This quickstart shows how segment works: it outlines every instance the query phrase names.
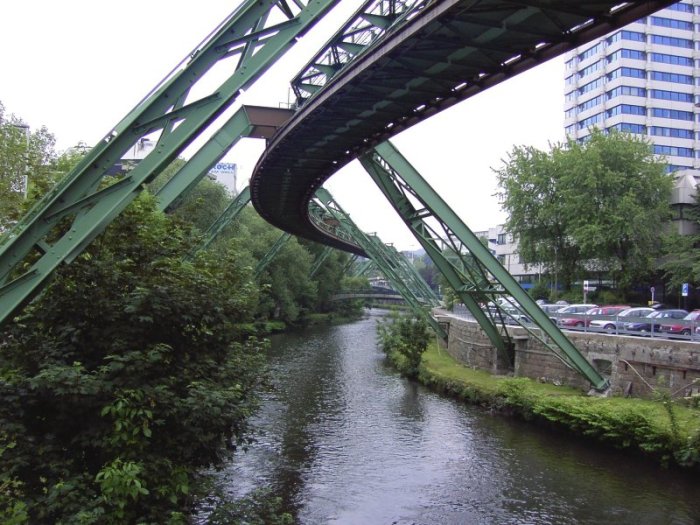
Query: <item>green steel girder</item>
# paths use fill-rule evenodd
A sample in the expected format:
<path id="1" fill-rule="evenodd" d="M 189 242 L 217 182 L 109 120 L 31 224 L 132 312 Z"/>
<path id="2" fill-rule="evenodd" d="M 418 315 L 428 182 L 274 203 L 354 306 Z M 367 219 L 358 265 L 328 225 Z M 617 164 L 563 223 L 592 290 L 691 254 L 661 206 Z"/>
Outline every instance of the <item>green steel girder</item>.
<path id="1" fill-rule="evenodd" d="M 310 277 L 314 277 L 319 270 L 323 264 L 328 258 L 332 252 L 333 248 L 329 246 L 324 246 L 322 250 L 316 257 L 312 266 L 310 270 Z"/>
<path id="2" fill-rule="evenodd" d="M 358 9 L 309 62 L 291 82 L 291 86 L 296 98 L 296 106 L 300 107 L 314 94 L 319 91 L 344 67 L 371 45 L 391 27 L 410 13 L 426 3 L 426 0 L 364 0 Z"/>
<path id="3" fill-rule="evenodd" d="M 357 265 L 357 269 L 352 275 L 356 277 L 361 277 L 365 275 L 370 272 L 373 268 L 377 267 L 371 259 L 368 259 L 363 261 Z"/>
<path id="4" fill-rule="evenodd" d="M 341 0 L 294 0 L 292 7 L 278 0 L 245 0 L 191 55 L 148 95 L 49 193 L 10 231 L 0 239 L 0 323 L 5 321 L 38 292 L 59 264 L 72 261 L 136 196 L 144 183 L 150 181 L 171 162 L 205 129 L 230 107 L 240 92 L 248 87 L 319 19 Z M 153 133 L 160 133 L 156 147 L 131 171 L 118 180 L 108 176 L 111 169 L 136 142 Z M 190 93 L 213 67 L 224 60 L 233 61 L 229 78 L 200 98 L 190 100 Z M 267 23 L 278 19 L 285 17 L 282 23 Z"/>
<path id="5" fill-rule="evenodd" d="M 284 109 L 244 105 L 218 130 L 211 137 L 160 189 L 156 194 L 158 201 L 159 209 L 165 210 L 174 206 L 177 200 L 181 198 L 194 187 L 241 138 L 256 138 L 269 139 L 279 127 L 283 125 L 294 112 Z"/>
<path id="6" fill-rule="evenodd" d="M 426 301 L 436 306 L 440 303 L 440 302 L 437 296 L 424 279 L 418 272 L 415 267 L 406 256 L 396 250 L 395 246 L 390 246 L 389 249 L 393 252 L 396 259 L 403 269 L 404 273 L 409 276 L 414 285 L 419 289 Z"/>
<path id="7" fill-rule="evenodd" d="M 254 276 L 257 279 L 264 270 L 291 238 L 291 234 L 287 233 L 283 233 L 275 242 L 255 267 Z"/>
<path id="8" fill-rule="evenodd" d="M 376 234 L 367 235 L 371 242 L 375 243 L 375 248 L 382 254 L 385 261 L 392 266 L 396 274 L 400 277 L 402 281 L 422 303 L 428 304 L 434 307 L 439 304 L 437 297 L 433 294 L 429 292 L 429 288 L 422 278 L 408 262 L 405 257 L 401 254 L 393 247 L 382 242 Z"/>
<path id="9" fill-rule="evenodd" d="M 337 223 L 337 227 L 341 228 L 359 244 L 394 287 L 403 297 L 412 310 L 432 328 L 439 337 L 446 341 L 448 336 L 443 328 L 422 305 L 412 290 L 407 286 L 402 278 L 396 271 L 395 264 L 386 258 L 386 251 L 377 248 L 377 244 L 384 244 L 375 236 L 376 241 L 359 229 L 333 198 L 329 192 L 323 188 L 319 188 L 316 192 L 316 198 L 319 202 L 314 205 L 325 210 Z M 322 224 L 326 224 L 325 220 Z"/>
<path id="10" fill-rule="evenodd" d="M 488 319 L 475 299 L 494 299 L 494 289 L 511 295 L 517 307 L 534 322 L 553 344 L 534 333 L 562 361 L 585 377 L 596 390 L 607 390 L 609 384 L 555 325 L 536 303 L 453 211 L 391 143 L 385 142 L 361 157 L 362 164 L 430 256 L 436 265 L 454 288 L 494 344 L 503 345 L 503 338 L 494 338 L 493 334 L 500 335 L 492 320 Z M 453 266 L 440 248 L 439 241 L 453 242 L 452 249 L 456 254 L 469 253 L 473 262 L 478 263 L 486 279 L 469 280 L 466 273 Z M 439 235 L 427 222 L 429 218 L 438 225 L 443 235 Z"/>
<path id="11" fill-rule="evenodd" d="M 250 201 L 250 190 L 247 185 L 229 204 L 217 220 L 216 219 L 204 234 L 202 243 L 190 252 L 189 257 L 193 257 L 198 252 L 207 249 L 216 238 L 240 213 Z"/>

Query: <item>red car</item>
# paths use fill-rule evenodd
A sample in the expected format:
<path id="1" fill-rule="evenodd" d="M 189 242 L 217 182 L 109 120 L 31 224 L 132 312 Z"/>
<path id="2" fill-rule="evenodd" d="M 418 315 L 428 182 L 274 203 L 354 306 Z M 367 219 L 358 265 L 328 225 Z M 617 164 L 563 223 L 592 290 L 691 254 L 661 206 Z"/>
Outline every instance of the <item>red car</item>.
<path id="1" fill-rule="evenodd" d="M 683 324 L 679 324 L 661 325 L 661 331 L 670 334 L 687 335 L 685 336 L 691 335 L 692 325 L 695 325 L 700 319 L 700 310 L 693 310 L 685 316 L 682 320 L 687 322 Z"/>

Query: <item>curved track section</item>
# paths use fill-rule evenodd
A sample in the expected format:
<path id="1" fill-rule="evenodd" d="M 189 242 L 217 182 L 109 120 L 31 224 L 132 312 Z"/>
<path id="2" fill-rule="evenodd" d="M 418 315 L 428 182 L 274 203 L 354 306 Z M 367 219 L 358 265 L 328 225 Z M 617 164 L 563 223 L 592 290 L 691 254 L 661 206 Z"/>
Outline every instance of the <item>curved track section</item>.
<path id="1" fill-rule="evenodd" d="M 316 227 L 309 216 L 308 205 L 316 190 L 335 172 L 350 161 L 399 132 L 426 118 L 536 65 L 673 3 L 669 1 L 648 1 L 627 3 L 596 1 L 557 1 L 442 0 L 429 3 L 407 22 L 390 30 L 373 45 L 342 70 L 321 90 L 309 100 L 271 140 L 251 179 L 251 197 L 256 210 L 270 223 L 290 233 L 361 255 L 359 247 Z"/>

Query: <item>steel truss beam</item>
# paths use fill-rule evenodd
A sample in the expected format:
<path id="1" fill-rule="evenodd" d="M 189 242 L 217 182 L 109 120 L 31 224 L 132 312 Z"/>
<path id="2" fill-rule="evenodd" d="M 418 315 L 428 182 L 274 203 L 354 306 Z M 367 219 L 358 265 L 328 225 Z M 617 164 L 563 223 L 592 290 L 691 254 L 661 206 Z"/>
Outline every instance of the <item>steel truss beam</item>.
<path id="1" fill-rule="evenodd" d="M 275 242 L 257 264 L 254 271 L 254 277 L 257 279 L 274 258 L 292 237 L 290 233 L 283 233 Z"/>
<path id="2" fill-rule="evenodd" d="M 484 312 L 480 305 L 496 304 L 495 299 L 503 294 L 510 294 L 514 301 L 513 305 L 530 318 L 541 329 L 539 334 L 525 327 L 567 365 L 581 374 L 598 390 L 606 390 L 610 385 L 574 346 L 473 233 L 390 142 L 384 142 L 360 158 L 362 164 L 456 292 L 492 342 L 501 351 L 509 350 L 506 345 L 507 330 L 503 327 L 499 330 L 493 317 Z M 461 268 L 450 260 L 457 255 L 464 263 Z M 502 323 L 502 316 L 508 313 L 499 308 Z"/>
<path id="3" fill-rule="evenodd" d="M 314 94 L 320 90 L 346 65 L 371 45 L 391 27 L 425 4 L 425 0 L 364 0 L 359 8 L 331 38 L 291 82 L 291 86 L 296 98 L 296 106 L 301 107 Z"/>
<path id="4" fill-rule="evenodd" d="M 266 107 L 244 105 L 193 155 L 156 193 L 160 210 L 172 209 L 180 199 L 198 184 L 201 180 L 241 138 L 254 138 L 269 139 L 279 127 L 283 125 L 293 113 L 291 110 Z"/>
<path id="5" fill-rule="evenodd" d="M 48 194 L 9 232 L 0 241 L 0 324 L 37 293 L 60 263 L 69 263 L 135 198 L 144 183 L 150 181 L 171 162 L 205 129 L 230 107 L 242 90 L 248 87 L 313 25 L 340 0 L 295 0 L 291 6 L 278 0 L 246 0 L 179 66 L 141 102 Z M 154 133 L 159 133 L 157 145 L 135 168 L 120 178 L 107 177 L 110 170 L 137 141 Z M 230 62 L 230 76 L 207 94 L 197 99 L 191 99 L 190 92 L 214 66 L 225 61 Z M 282 23 L 269 23 L 281 17 Z"/>
<path id="6" fill-rule="evenodd" d="M 204 234 L 202 242 L 190 252 L 189 257 L 193 257 L 198 252 L 202 250 L 206 250 L 216 238 L 240 213 L 250 201 L 250 189 L 246 186 L 229 204 L 219 217 L 212 224 Z"/>
<path id="7" fill-rule="evenodd" d="M 443 328 L 432 316 L 421 303 L 413 291 L 408 287 L 403 279 L 395 262 L 387 258 L 386 251 L 378 246 L 384 246 L 377 236 L 369 236 L 363 233 L 354 223 L 349 216 L 338 204 L 327 190 L 321 188 L 316 191 L 316 200 L 312 202 L 314 206 L 320 208 L 335 221 L 334 226 L 345 231 L 369 256 L 374 263 L 403 297 L 414 313 L 424 320 L 443 340 L 447 341 L 447 334 Z M 316 211 L 315 217 L 322 215 Z M 325 220 L 323 224 L 328 224 Z"/>
<path id="8" fill-rule="evenodd" d="M 310 277 L 314 277 L 319 270 L 323 264 L 328 258 L 332 252 L 333 248 L 329 246 L 324 246 L 322 250 L 316 257 L 312 266 L 310 270 Z"/>

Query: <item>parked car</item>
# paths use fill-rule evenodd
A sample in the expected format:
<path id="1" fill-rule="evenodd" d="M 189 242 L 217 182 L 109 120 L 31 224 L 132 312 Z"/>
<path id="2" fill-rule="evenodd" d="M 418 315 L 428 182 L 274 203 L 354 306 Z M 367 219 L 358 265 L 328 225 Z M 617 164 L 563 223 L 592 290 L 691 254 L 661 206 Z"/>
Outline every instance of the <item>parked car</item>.
<path id="1" fill-rule="evenodd" d="M 682 319 L 689 314 L 686 310 L 678 309 L 670 309 L 666 310 L 656 310 L 644 318 L 636 322 L 627 322 L 624 326 L 627 331 L 637 331 L 642 333 L 653 332 L 661 332 L 662 322 L 674 319 Z"/>
<path id="2" fill-rule="evenodd" d="M 564 327 L 584 327 L 585 319 L 584 314 L 591 309 L 598 307 L 598 305 L 592 304 L 573 304 L 565 307 L 557 312 L 557 325 Z M 569 317 L 568 314 L 579 314 L 574 317 Z"/>
<path id="3" fill-rule="evenodd" d="M 663 325 L 661 328 L 662 332 L 672 335 L 674 334 L 687 336 L 691 335 L 692 325 L 697 323 L 700 319 L 700 310 L 695 310 L 687 314 L 682 320 L 686 322 L 683 323 Z"/>
<path id="4" fill-rule="evenodd" d="M 590 309 L 585 312 L 583 317 L 569 318 L 559 320 L 561 326 L 586 327 L 590 326 L 596 316 L 610 316 L 615 315 L 624 310 L 631 307 L 628 305 L 610 305 L 606 306 L 600 306 Z"/>
<path id="5" fill-rule="evenodd" d="M 652 308 L 648 307 L 633 307 L 619 312 L 614 319 L 595 319 L 591 321 L 589 326 L 592 328 L 599 328 L 611 333 L 619 329 L 623 329 L 625 322 L 629 322 L 632 320 L 645 317 L 656 311 Z"/>

